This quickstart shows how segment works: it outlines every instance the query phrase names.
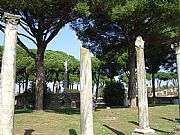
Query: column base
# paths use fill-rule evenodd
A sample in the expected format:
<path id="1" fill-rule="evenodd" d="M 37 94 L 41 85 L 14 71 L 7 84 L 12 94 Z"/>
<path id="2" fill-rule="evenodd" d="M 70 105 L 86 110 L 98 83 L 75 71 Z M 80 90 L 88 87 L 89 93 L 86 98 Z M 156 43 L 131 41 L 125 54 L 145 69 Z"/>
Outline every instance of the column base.
<path id="1" fill-rule="evenodd" d="M 94 135 L 93 131 L 91 130 L 87 130 L 84 132 L 79 134 L 82 135 Z"/>
<path id="2" fill-rule="evenodd" d="M 176 131 L 180 131 L 180 125 L 179 125 L 175 127 L 174 130 Z"/>
<path id="3" fill-rule="evenodd" d="M 136 128 L 132 134 L 133 135 L 155 135 L 155 130 L 149 128 L 147 129 L 142 129 Z"/>

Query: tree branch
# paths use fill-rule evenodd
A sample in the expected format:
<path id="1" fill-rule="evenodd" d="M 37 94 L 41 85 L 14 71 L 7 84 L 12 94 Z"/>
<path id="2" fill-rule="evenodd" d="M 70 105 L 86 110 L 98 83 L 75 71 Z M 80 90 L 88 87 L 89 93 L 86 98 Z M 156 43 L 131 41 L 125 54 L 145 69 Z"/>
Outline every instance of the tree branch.
<path id="1" fill-rule="evenodd" d="M 27 28 L 23 26 L 24 25 L 20 23 L 20 25 L 29 35 L 33 36 L 33 35 L 30 31 L 29 32 Z"/>
<path id="2" fill-rule="evenodd" d="M 34 60 L 36 57 L 35 53 L 34 53 L 28 49 L 25 45 L 19 38 L 18 36 L 17 39 L 17 44 L 23 48 L 23 50 L 24 48 L 26 52 L 27 52 Z"/>
<path id="3" fill-rule="evenodd" d="M 180 29 L 179 28 L 176 28 L 172 29 L 168 31 L 166 31 L 160 34 L 161 35 L 168 34 L 166 33 L 173 32 L 180 32 Z"/>
<path id="4" fill-rule="evenodd" d="M 57 34 L 62 27 L 69 22 L 73 21 L 73 20 L 77 19 L 77 17 L 74 17 L 70 18 L 69 19 L 67 18 L 65 19 L 65 18 L 61 20 L 60 21 L 53 32 L 52 32 L 48 38 L 45 42 L 45 44 L 48 44 Z M 68 20 L 66 21 L 62 21 L 64 20 Z"/>
<path id="5" fill-rule="evenodd" d="M 5 25 L 4 27 L 1 23 L 0 25 L 0 29 L 4 34 Z"/>
<path id="6" fill-rule="evenodd" d="M 20 21 L 20 24 L 25 25 L 28 27 L 27 23 L 25 21 L 23 17 Z"/>
<path id="7" fill-rule="evenodd" d="M 37 34 L 35 30 L 36 30 L 34 26 L 33 28 L 32 26 L 34 23 L 35 22 L 31 22 L 30 18 L 27 12 L 24 12 L 24 16 L 26 17 L 25 21 L 26 20 L 28 25 L 30 29 L 33 34 L 33 38 L 34 36 L 37 40 Z"/>
<path id="8" fill-rule="evenodd" d="M 50 29 L 51 25 L 51 24 L 55 21 L 53 20 L 57 18 L 53 16 L 54 17 L 49 18 L 48 23 L 47 21 L 44 25 L 43 31 L 48 30 Z"/>
<path id="9" fill-rule="evenodd" d="M 64 22 L 60 21 L 60 24 L 59 22 L 55 29 L 50 35 L 45 42 L 47 44 L 56 36 L 59 31 L 65 24 Z"/>
<path id="10" fill-rule="evenodd" d="M 18 33 L 18 35 L 23 36 L 29 39 L 35 44 L 36 44 L 35 40 L 34 40 L 30 37 L 24 34 L 20 33 Z"/>

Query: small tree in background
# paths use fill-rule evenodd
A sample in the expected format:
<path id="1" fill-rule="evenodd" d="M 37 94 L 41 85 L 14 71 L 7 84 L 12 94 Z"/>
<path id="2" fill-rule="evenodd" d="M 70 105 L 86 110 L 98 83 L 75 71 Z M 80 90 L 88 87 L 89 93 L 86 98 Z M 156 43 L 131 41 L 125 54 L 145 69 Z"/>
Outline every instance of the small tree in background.
<path id="1" fill-rule="evenodd" d="M 121 106 L 123 105 L 123 101 L 125 92 L 125 89 L 123 85 L 119 82 L 115 82 L 111 83 L 106 83 L 106 85 L 104 89 L 104 100 L 108 107 L 109 106 Z"/>

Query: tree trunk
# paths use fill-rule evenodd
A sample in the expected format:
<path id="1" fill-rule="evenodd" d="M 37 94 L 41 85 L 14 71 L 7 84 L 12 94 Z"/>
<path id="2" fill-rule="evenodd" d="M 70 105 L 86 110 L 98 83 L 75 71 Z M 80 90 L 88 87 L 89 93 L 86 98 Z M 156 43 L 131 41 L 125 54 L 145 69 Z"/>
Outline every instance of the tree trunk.
<path id="1" fill-rule="evenodd" d="M 25 93 L 27 93 L 28 89 L 28 77 L 26 77 L 25 84 Z"/>
<path id="2" fill-rule="evenodd" d="M 28 77 L 26 77 L 25 84 L 25 90 L 24 88 L 25 92 L 25 103 L 24 103 L 26 107 L 28 105 L 27 98 L 28 94 L 27 96 L 28 88 Z"/>
<path id="3" fill-rule="evenodd" d="M 19 88 L 19 95 L 21 92 L 21 82 L 18 82 Z"/>
<path id="4" fill-rule="evenodd" d="M 54 79 L 53 84 L 53 93 L 55 93 L 55 83 L 56 81 Z"/>
<path id="5" fill-rule="evenodd" d="M 111 81 L 111 85 L 113 85 L 113 77 L 111 75 L 110 79 Z"/>
<path id="6" fill-rule="evenodd" d="M 41 47 L 37 49 L 36 60 L 36 69 L 37 69 L 36 73 L 37 71 L 36 76 L 36 98 L 35 102 L 36 100 L 35 109 L 38 110 L 43 110 L 43 94 L 44 88 L 45 78 L 44 63 L 44 53 L 45 49 L 44 49 Z"/>
<path id="7" fill-rule="evenodd" d="M 99 83 L 100 77 L 100 74 L 98 74 L 96 85 L 96 102 L 98 98 Z"/>
<path id="8" fill-rule="evenodd" d="M 55 92 L 58 93 L 59 89 L 59 82 L 57 81 L 55 81 Z"/>
<path id="9" fill-rule="evenodd" d="M 155 75 L 156 74 L 152 73 L 152 85 L 153 97 L 153 103 L 155 103 Z"/>
<path id="10" fill-rule="evenodd" d="M 167 79 L 166 84 L 167 89 L 169 85 L 169 81 Z"/>
<path id="11" fill-rule="evenodd" d="M 67 73 L 67 87 L 69 90 L 70 86 L 69 75 L 70 75 L 69 70 Z"/>
<path id="12" fill-rule="evenodd" d="M 134 45 L 132 48 L 132 46 L 128 49 L 129 65 L 129 70 L 130 74 L 129 81 L 129 89 L 128 87 L 129 95 L 130 103 L 130 107 L 137 107 L 136 100 L 136 92 L 137 94 L 136 89 L 136 84 L 135 69 L 135 50 Z"/>
<path id="13" fill-rule="evenodd" d="M 77 83 L 77 91 L 79 88 L 78 89 L 79 83 Z"/>
<path id="14" fill-rule="evenodd" d="M 59 80 L 59 89 L 58 87 L 59 91 L 58 93 L 61 93 L 61 84 Z"/>
<path id="15" fill-rule="evenodd" d="M 23 93 L 25 92 L 25 84 L 23 83 L 25 83 L 23 79 L 22 83 Z"/>
<path id="16" fill-rule="evenodd" d="M 159 90 L 161 85 L 162 81 L 161 79 L 157 79 L 157 92 Z"/>
<path id="17" fill-rule="evenodd" d="M 98 98 L 98 92 L 99 88 L 97 87 L 99 87 L 99 83 L 97 83 L 96 86 L 96 102 Z"/>
<path id="18" fill-rule="evenodd" d="M 33 80 L 32 83 L 32 91 L 35 90 L 35 84 L 36 80 Z"/>

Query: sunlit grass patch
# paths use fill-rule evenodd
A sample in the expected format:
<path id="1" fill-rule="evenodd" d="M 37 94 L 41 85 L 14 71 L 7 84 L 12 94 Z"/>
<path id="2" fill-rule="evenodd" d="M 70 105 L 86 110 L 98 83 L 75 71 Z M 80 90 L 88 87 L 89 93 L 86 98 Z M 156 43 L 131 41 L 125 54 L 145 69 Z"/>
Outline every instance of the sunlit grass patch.
<path id="1" fill-rule="evenodd" d="M 22 135 L 30 129 L 32 135 L 40 135 L 38 134 L 45 135 L 80 135 L 80 109 L 67 110 L 69 109 L 63 109 L 61 110 L 47 110 L 43 111 L 21 110 L 15 110 L 15 124 L 14 135 Z M 134 129 L 138 127 L 138 112 L 137 108 L 117 108 L 105 109 L 101 108 L 96 110 L 98 111 L 93 112 L 94 130 L 94 135 L 130 135 L 134 130 Z M 164 105 L 162 106 L 157 106 L 149 107 L 149 115 L 150 127 L 156 130 L 157 135 L 180 134 L 180 132 L 175 132 L 174 128 L 179 124 L 175 120 L 175 118 L 178 118 L 178 105 Z"/>

